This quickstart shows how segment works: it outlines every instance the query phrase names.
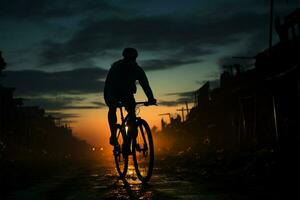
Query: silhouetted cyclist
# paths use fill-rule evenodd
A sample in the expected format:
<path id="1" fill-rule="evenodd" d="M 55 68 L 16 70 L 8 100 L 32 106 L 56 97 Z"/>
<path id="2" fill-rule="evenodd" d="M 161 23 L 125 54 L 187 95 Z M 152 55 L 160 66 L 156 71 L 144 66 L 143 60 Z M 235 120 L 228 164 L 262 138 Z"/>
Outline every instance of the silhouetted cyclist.
<path id="1" fill-rule="evenodd" d="M 104 96 L 105 101 L 109 108 L 108 115 L 108 119 L 111 132 L 110 142 L 111 146 L 116 144 L 116 133 L 117 127 L 116 128 L 117 119 L 116 112 L 118 101 L 123 103 L 129 115 L 135 115 L 135 102 L 134 95 L 137 90 L 136 85 L 136 81 L 138 80 L 146 95 L 150 104 L 155 104 L 156 100 L 154 97 L 144 70 L 136 63 L 136 58 L 138 57 L 138 53 L 136 49 L 132 48 L 125 48 L 122 54 L 124 58 L 112 64 L 105 81 Z M 131 119 L 135 119 L 135 117 L 130 117 Z M 133 121 L 129 123 L 134 123 Z M 133 125 L 129 127 L 134 127 Z"/>

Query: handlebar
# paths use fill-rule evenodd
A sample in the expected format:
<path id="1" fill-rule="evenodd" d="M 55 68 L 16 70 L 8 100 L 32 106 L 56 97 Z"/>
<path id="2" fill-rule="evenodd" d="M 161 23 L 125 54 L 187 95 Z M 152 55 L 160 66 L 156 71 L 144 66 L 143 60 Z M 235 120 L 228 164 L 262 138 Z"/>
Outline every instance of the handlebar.
<path id="1" fill-rule="evenodd" d="M 155 105 L 157 106 L 157 102 L 156 104 L 152 104 L 147 101 L 143 101 L 145 102 L 135 102 L 135 105 L 142 105 L 146 106 Z M 122 102 L 118 102 L 117 105 L 117 107 L 125 107 L 125 106 Z"/>
<path id="2" fill-rule="evenodd" d="M 157 107 L 157 103 L 153 104 L 154 103 L 150 103 L 147 101 L 143 102 L 137 102 L 134 104 L 139 105 L 141 104 L 145 106 L 156 105 Z"/>

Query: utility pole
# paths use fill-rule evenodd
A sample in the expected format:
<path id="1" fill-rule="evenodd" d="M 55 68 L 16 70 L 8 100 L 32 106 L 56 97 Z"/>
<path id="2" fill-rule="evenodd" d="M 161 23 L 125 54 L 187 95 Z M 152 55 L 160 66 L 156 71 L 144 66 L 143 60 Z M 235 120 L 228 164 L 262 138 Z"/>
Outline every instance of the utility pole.
<path id="1" fill-rule="evenodd" d="M 269 53 L 271 53 L 272 42 L 273 28 L 273 23 L 274 7 L 274 0 L 270 0 L 270 20 L 269 24 L 270 22 L 269 27 Z"/>
<path id="2" fill-rule="evenodd" d="M 182 122 L 184 122 L 185 121 L 184 112 L 187 111 L 187 116 L 188 114 L 191 109 L 189 109 L 187 103 L 186 106 L 187 107 L 186 110 L 183 106 L 181 109 L 177 109 L 176 111 L 181 111 L 182 118 Z"/>
<path id="3" fill-rule="evenodd" d="M 170 124 L 171 122 L 171 113 L 162 113 L 160 114 L 159 115 L 159 116 L 163 116 L 168 115 L 169 116 Z"/>
<path id="4" fill-rule="evenodd" d="M 190 110 L 188 106 L 188 102 L 186 100 L 185 102 L 187 114 L 188 115 Z"/>

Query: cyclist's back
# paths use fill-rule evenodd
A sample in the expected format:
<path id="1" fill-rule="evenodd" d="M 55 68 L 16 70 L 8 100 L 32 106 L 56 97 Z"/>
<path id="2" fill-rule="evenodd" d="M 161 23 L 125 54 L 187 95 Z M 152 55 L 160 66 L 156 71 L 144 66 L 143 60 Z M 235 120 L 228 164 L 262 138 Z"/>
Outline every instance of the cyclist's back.
<path id="1" fill-rule="evenodd" d="M 128 96 L 135 94 L 137 89 L 136 86 L 136 81 L 138 80 L 142 86 L 144 88 L 149 87 L 148 81 L 146 76 L 142 68 L 138 66 L 139 65 L 135 62 L 130 61 L 123 59 L 114 63 L 108 73 L 105 84 L 105 88 L 104 92 L 105 100 L 109 100 L 111 98 L 120 98 Z M 146 92 L 150 93 L 150 90 Z"/>
<path id="2" fill-rule="evenodd" d="M 123 52 L 123 59 L 116 62 L 112 65 L 110 69 L 106 78 L 104 92 L 104 98 L 107 105 L 109 106 L 108 119 L 111 131 L 110 144 L 114 145 L 115 141 L 117 116 L 116 115 L 116 106 L 119 101 L 126 105 L 126 109 L 129 115 L 135 115 L 135 102 L 134 95 L 137 89 L 136 86 L 136 81 L 138 81 L 143 89 L 148 99 L 148 101 L 155 104 L 156 100 L 154 97 L 144 70 L 136 64 L 136 59 L 138 55 L 136 49 L 132 48 L 125 48 Z"/>

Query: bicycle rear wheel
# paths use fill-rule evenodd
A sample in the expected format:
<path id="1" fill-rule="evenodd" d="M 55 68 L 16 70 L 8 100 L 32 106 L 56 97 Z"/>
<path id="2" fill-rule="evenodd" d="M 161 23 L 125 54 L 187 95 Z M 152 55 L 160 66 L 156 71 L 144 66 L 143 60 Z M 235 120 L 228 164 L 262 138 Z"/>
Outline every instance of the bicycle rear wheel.
<path id="1" fill-rule="evenodd" d="M 120 178 L 124 178 L 127 172 L 128 166 L 128 155 L 125 148 L 126 148 L 126 143 L 125 145 L 126 139 L 126 134 L 124 129 L 123 131 L 121 126 L 119 126 L 117 130 L 117 144 L 114 148 L 114 152 L 113 150 L 116 166 L 116 168 L 119 174 Z"/>
<path id="2" fill-rule="evenodd" d="M 139 179 L 144 183 L 149 181 L 151 177 L 153 169 L 154 161 L 154 148 L 152 136 L 149 126 L 145 120 L 140 119 L 138 122 L 138 132 L 137 137 L 133 139 L 132 151 L 133 153 L 133 159 L 136 172 Z"/>

